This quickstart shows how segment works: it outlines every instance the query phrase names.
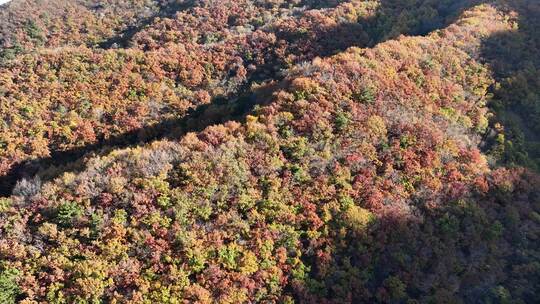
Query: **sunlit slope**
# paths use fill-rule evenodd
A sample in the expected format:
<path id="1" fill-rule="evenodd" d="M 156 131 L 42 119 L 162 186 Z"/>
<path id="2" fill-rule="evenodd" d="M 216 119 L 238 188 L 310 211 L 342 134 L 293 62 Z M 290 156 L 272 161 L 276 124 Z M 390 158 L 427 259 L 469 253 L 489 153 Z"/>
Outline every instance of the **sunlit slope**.
<path id="1" fill-rule="evenodd" d="M 97 4 L 90 1 L 16 0 L 0 10 L 0 115 L 4 121 L 0 125 L 0 179 L 3 184 L 2 194 L 9 194 L 14 183 L 25 175 L 33 174 L 27 163 L 34 167 L 49 167 L 43 161 L 49 158 L 72 160 L 84 153 L 114 144 L 133 144 L 155 137 L 166 137 L 171 125 L 184 118 L 189 111 L 205 104 L 225 100 L 234 104 L 237 98 L 250 94 L 252 86 L 281 79 L 286 69 L 319 56 L 328 56 L 352 46 L 367 47 L 402 34 L 423 34 L 451 22 L 465 8 L 473 4 L 469 1 L 451 1 L 417 0 L 405 3 L 401 1 L 255 1 L 251 0 L 233 1 L 109 1 Z"/>

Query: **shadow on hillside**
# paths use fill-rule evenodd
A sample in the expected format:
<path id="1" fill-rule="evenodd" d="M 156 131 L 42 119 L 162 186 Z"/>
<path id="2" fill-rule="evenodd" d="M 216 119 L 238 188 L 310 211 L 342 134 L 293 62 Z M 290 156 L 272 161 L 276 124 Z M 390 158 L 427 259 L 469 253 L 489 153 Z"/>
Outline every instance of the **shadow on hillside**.
<path id="1" fill-rule="evenodd" d="M 315 9 L 334 8 L 338 6 L 338 5 L 342 3 L 347 2 L 347 0 L 301 0 L 300 5 L 311 9 Z"/>
<path id="2" fill-rule="evenodd" d="M 539 179 L 525 173 L 518 178 L 530 183 L 510 181 L 516 187 L 509 188 L 491 185 L 488 193 L 466 193 L 457 203 L 444 197 L 445 203 L 433 208 L 423 208 L 419 215 L 412 216 L 406 211 L 392 211 L 364 222 L 366 217 L 350 216 L 346 209 L 332 215 L 332 219 L 321 235 L 328 235 L 317 239 L 303 250 L 307 256 L 302 259 L 311 270 L 305 279 L 292 282 L 291 292 L 297 295 L 297 303 L 468 303 L 505 303 L 508 298 L 520 303 L 539 303 L 538 282 L 533 283 L 538 274 L 533 271 L 516 271 L 516 269 L 531 269 L 535 267 L 539 247 L 535 241 L 538 225 L 527 222 L 526 215 L 534 210 L 534 203 L 540 196 L 540 188 L 534 186 Z M 511 221 L 516 214 L 521 214 L 521 222 Z"/>
<path id="3" fill-rule="evenodd" d="M 420 36 L 424 36 L 435 30 L 442 29 L 456 21 L 464 11 L 484 2 L 486 0 L 440 0 L 436 1 L 422 0 L 413 1 L 395 0 L 380 0 L 380 7 L 377 11 L 368 31 L 371 40 L 370 47 L 372 47 L 379 43 L 396 38 L 400 35 Z"/>
<path id="4" fill-rule="evenodd" d="M 413 3 L 401 0 L 380 0 L 379 6 L 371 17 L 359 19 L 355 22 L 343 22 L 331 27 L 326 27 L 322 24 L 313 24 L 311 28 L 291 28 L 275 33 L 278 39 L 290 42 L 291 46 L 289 52 L 298 57 L 298 61 L 311 60 L 316 57 L 326 57 L 343 51 L 350 47 L 373 47 L 380 43 L 396 38 L 400 35 L 426 35 L 435 30 L 443 28 L 455 21 L 461 14 L 465 10 L 479 4 L 482 0 L 444 0 L 434 4 L 427 5 L 420 1 Z M 335 6 L 335 1 L 325 1 L 326 5 L 321 4 L 321 1 L 311 1 L 311 6 L 327 8 Z"/>
<path id="5" fill-rule="evenodd" d="M 486 137 L 486 149 L 496 149 L 497 156 L 502 164 L 509 165 L 525 166 L 540 171 L 540 58 L 538 54 L 540 47 L 540 18 L 540 3 L 524 0 L 518 0 L 500 9 L 517 12 L 516 30 L 498 33 L 487 38 L 481 49 L 481 56 L 491 67 L 497 84 L 492 87 L 493 98 L 489 106 L 495 114 L 492 124 L 501 123 L 504 128 L 504 134 L 507 142 L 503 144 L 498 143 L 494 131 Z"/>
<path id="6" fill-rule="evenodd" d="M 0 196 L 9 196 L 17 182 L 22 179 L 31 179 L 47 168 L 57 168 L 40 177 L 45 180 L 53 179 L 64 171 L 63 167 L 75 162 L 86 154 L 91 153 L 103 154 L 115 149 L 144 144 L 155 140 L 164 139 L 177 140 L 187 133 L 201 131 L 209 126 L 226 122 L 232 120 L 243 122 L 246 114 L 263 101 L 269 100 L 273 91 L 285 84 L 281 82 L 276 82 L 261 86 L 254 90 L 244 89 L 242 94 L 232 99 L 221 97 L 214 98 L 212 102 L 188 111 L 184 117 L 173 119 L 168 119 L 156 124 L 138 129 L 108 138 L 99 140 L 95 143 L 76 148 L 63 151 L 52 151 L 50 156 L 17 164 L 5 175 L 0 177 Z"/>
<path id="7" fill-rule="evenodd" d="M 252 83 L 274 82 L 278 87 L 283 76 L 280 72 L 288 66 L 279 56 L 279 52 L 269 51 L 268 63 L 249 75 L 249 79 L 242 87 L 235 96 L 225 98 L 217 97 L 209 104 L 188 112 L 185 117 L 166 121 L 99 141 L 82 147 L 63 151 L 52 151 L 50 156 L 16 164 L 6 175 L 0 177 L 0 196 L 9 196 L 18 180 L 31 178 L 49 167 L 64 167 L 88 153 L 104 153 L 111 149 L 147 143 L 157 139 L 171 138 L 176 139 L 187 132 L 199 131 L 211 125 L 231 120 L 242 120 L 256 104 L 267 101 L 272 92 L 265 86 L 264 92 L 251 90 Z M 409 6 L 401 0 L 382 0 L 375 17 L 359 20 L 355 23 L 344 23 L 310 36 L 293 32 L 280 33 L 278 36 L 294 45 L 290 51 L 302 61 L 331 55 L 352 46 L 365 47 L 372 46 L 401 34 L 427 33 L 451 23 L 464 10 L 474 5 L 478 1 L 457 1 L 448 6 L 438 4 L 435 10 L 438 14 L 431 14 L 426 17 L 414 14 L 415 10 L 421 9 L 422 5 L 415 7 Z M 140 28 L 138 27 L 103 43 L 102 47 L 110 47 L 114 43 L 121 45 L 128 44 L 130 39 Z M 189 0 L 162 10 L 163 16 L 172 16 L 176 11 L 187 8 L 193 3 Z M 415 17 L 406 28 L 395 27 L 403 16 Z M 49 171 L 57 173 L 42 177 L 46 181 L 60 175 L 63 169 Z M 314 6 L 322 1 L 307 1 Z M 142 22 L 152 22 L 153 18 Z"/>

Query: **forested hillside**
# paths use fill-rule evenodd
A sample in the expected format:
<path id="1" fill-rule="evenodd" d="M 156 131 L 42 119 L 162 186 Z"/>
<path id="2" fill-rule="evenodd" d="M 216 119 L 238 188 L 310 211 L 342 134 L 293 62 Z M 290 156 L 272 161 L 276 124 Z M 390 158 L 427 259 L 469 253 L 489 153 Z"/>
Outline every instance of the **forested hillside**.
<path id="1" fill-rule="evenodd" d="M 540 3 L 532 0 L 110 0 L 14 0 L 0 9 L 0 303 L 540 303 L 540 35 Z"/>

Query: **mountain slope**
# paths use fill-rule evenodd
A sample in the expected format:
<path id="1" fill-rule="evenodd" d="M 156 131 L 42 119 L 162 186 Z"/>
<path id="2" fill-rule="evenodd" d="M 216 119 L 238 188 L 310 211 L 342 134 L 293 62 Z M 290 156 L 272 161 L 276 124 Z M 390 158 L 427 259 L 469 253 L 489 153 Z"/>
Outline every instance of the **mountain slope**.
<path id="1" fill-rule="evenodd" d="M 64 48 L 57 53 L 45 49 L 18 58 L 4 67 L 17 79 L 2 83 L 11 93 L 1 101 L 7 114 L 25 96 L 49 96 L 46 100 L 69 102 L 71 94 L 86 93 L 93 108 L 102 103 L 120 115 L 99 124 L 84 116 L 76 126 L 90 122 L 89 131 L 105 134 L 140 128 L 173 115 L 199 115 L 182 125 L 183 130 L 152 142 L 85 157 L 55 179 L 41 183 L 37 178 L 20 180 L 10 197 L 2 198 L 0 219 L 1 295 L 7 301 L 63 303 L 79 302 L 144 303 L 216 302 L 387 303 L 443 302 L 460 303 L 538 303 L 540 209 L 539 176 L 529 169 L 499 167 L 489 162 L 493 156 L 478 149 L 495 122 L 487 105 L 497 76 L 493 72 L 494 62 L 485 57 L 486 40 L 502 33 L 512 33 L 518 23 L 504 3 L 485 4 L 468 9 L 458 17 L 440 18 L 452 24 L 423 36 L 398 36 L 392 31 L 373 30 L 384 13 L 398 20 L 409 15 L 389 13 L 403 1 L 328 3 L 307 1 L 314 9 L 300 12 L 283 8 L 284 20 L 273 9 L 281 6 L 268 2 L 258 10 L 220 11 L 213 20 L 204 4 L 153 25 L 135 34 L 127 49 Z M 243 27 L 248 16 L 270 15 L 269 22 L 249 34 L 221 29 L 229 11 L 239 14 L 234 20 Z M 367 27 L 326 45 L 322 20 L 339 20 L 345 29 Z M 60 150 L 97 140 L 90 137 L 53 137 Z M 26 150 L 8 149 L 5 165 L 35 154 Z M 439 11 L 426 0 L 410 10 L 421 16 Z M 209 62 L 223 64 L 207 72 L 199 83 L 196 70 Z M 396 21 L 401 33 L 423 34 L 429 22 L 414 30 Z M 250 61 L 228 49 L 230 43 L 251 51 Z M 167 104 L 163 111 L 150 112 L 150 101 Z M 193 98 L 180 98 L 175 90 L 182 84 Z M 65 66 L 49 76 L 50 61 Z M 40 109 L 45 125 L 57 121 Z M 27 132 L 39 124 L 36 120 L 19 128 Z M 12 139 L 24 140 L 11 122 Z M 50 87 L 60 77 L 69 83 L 62 87 Z M 299 38 L 279 34 L 297 28 Z M 384 41 L 371 48 L 346 47 Z M 225 100 L 209 103 L 208 97 L 226 96 Z M 43 87 L 31 91 L 25 84 L 31 82 Z M 189 42 L 203 33 L 205 42 Z M 200 112 L 186 110 L 206 103 Z M 72 125 L 59 119 L 59 129 Z M 123 99 L 131 87 L 139 91 Z M 180 103 L 175 113 L 167 110 Z M 85 113 L 75 108 L 70 115 Z M 278 74 L 274 65 L 286 70 Z"/>

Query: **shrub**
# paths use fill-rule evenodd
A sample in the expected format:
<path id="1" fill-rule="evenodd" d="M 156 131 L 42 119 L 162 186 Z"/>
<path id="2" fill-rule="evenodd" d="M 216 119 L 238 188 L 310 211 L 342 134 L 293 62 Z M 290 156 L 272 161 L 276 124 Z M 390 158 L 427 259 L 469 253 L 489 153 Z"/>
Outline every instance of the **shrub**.
<path id="1" fill-rule="evenodd" d="M 365 86 L 367 87 L 364 87 L 358 92 L 352 94 L 352 99 L 357 102 L 367 104 L 371 104 L 375 102 L 376 98 L 376 90 L 374 87 L 370 86 Z"/>
<path id="2" fill-rule="evenodd" d="M 56 211 L 56 221 L 59 225 L 66 226 L 72 226 L 75 220 L 82 215 L 83 211 L 82 207 L 75 202 L 62 202 L 58 207 Z"/>
<path id="3" fill-rule="evenodd" d="M 239 256 L 238 248 L 233 244 L 222 248 L 218 250 L 218 256 L 219 260 L 225 268 L 230 269 L 236 269 L 237 267 L 237 259 Z"/>
<path id="4" fill-rule="evenodd" d="M 335 126 L 338 131 L 342 131 L 345 130 L 350 123 L 350 116 L 348 113 L 344 112 L 340 112 L 336 114 L 334 124 L 335 122 Z"/>
<path id="5" fill-rule="evenodd" d="M 19 270 L 12 268 L 3 268 L 0 272 L 0 303 L 10 304 L 16 302 L 16 298 L 20 291 L 18 286 L 16 280 L 19 274 Z"/>
<path id="6" fill-rule="evenodd" d="M 369 225 L 375 218 L 374 214 L 368 210 L 357 206 L 352 204 L 347 210 L 345 214 L 345 218 L 347 221 L 347 223 L 354 231 L 359 232 L 365 230 Z"/>
<path id="7" fill-rule="evenodd" d="M 20 196 L 26 198 L 31 198 L 38 194 L 40 190 L 41 186 L 41 179 L 37 176 L 36 176 L 32 179 L 28 179 L 24 178 L 18 182 L 17 183 L 13 190 L 13 195 L 16 196 Z"/>
<path id="8" fill-rule="evenodd" d="M 24 28 L 29 37 L 38 41 L 38 44 L 42 44 L 45 40 L 45 38 L 42 31 L 39 27 L 35 22 L 30 20 L 31 21 L 28 21 Z"/>

